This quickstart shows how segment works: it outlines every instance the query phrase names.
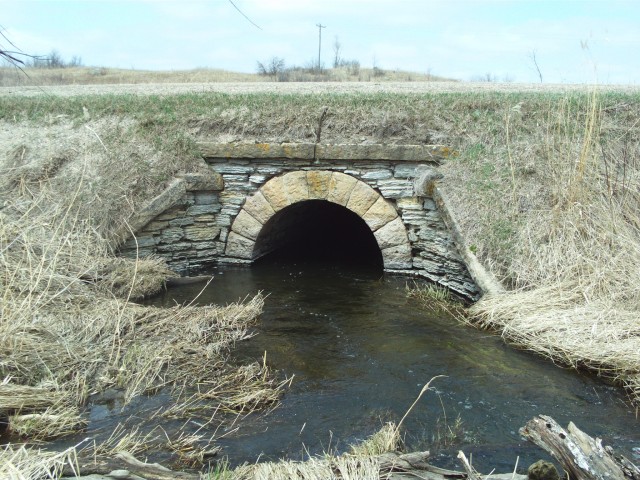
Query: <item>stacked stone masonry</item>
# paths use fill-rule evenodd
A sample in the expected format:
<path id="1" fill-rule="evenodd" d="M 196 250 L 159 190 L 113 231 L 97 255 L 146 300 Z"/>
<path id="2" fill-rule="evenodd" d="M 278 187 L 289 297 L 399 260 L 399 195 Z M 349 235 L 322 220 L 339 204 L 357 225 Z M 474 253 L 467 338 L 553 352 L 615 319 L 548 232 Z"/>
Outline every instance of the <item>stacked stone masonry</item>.
<path id="1" fill-rule="evenodd" d="M 431 150 L 397 150 L 390 156 L 368 147 L 366 155 L 377 159 L 360 159 L 346 146 L 327 146 L 283 145 L 251 145 L 248 150 L 236 148 L 233 144 L 216 146 L 209 144 L 202 148 L 212 176 L 223 179 L 216 190 L 201 190 L 203 182 L 193 182 L 174 205 L 162 212 L 141 228 L 121 248 L 121 253 L 128 257 L 155 255 L 163 258 L 172 269 L 183 275 L 196 274 L 214 263 L 249 263 L 265 253 L 256 243 L 265 225 L 279 211 L 308 200 L 321 200 L 341 205 L 359 215 L 370 228 L 381 250 L 386 271 L 417 274 L 473 300 L 479 297 L 480 292 L 470 275 L 434 200 L 428 194 L 429 189 L 417 184 L 419 179 L 439 178 L 436 168 L 438 158 L 431 158 Z M 322 151 L 335 158 L 322 158 Z"/>

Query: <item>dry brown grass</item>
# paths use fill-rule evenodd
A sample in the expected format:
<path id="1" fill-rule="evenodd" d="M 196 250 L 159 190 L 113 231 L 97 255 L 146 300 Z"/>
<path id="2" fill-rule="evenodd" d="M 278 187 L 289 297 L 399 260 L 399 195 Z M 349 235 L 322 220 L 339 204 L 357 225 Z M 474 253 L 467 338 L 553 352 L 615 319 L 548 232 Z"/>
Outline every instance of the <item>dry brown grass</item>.
<path id="1" fill-rule="evenodd" d="M 0 365 L 0 411 L 9 414 L 11 432 L 30 441 L 46 439 L 78 431 L 87 423 L 80 411 L 89 394 L 116 387 L 123 390 L 125 403 L 139 395 L 167 386 L 207 386 L 198 399 L 212 411 L 249 412 L 259 408 L 275 406 L 286 383 L 275 380 L 266 365 L 250 365 L 234 368 L 226 361 L 228 353 L 235 343 L 250 336 L 249 328 L 262 311 L 263 297 L 259 294 L 242 302 L 225 306 L 177 306 L 162 309 L 134 304 L 128 300 L 155 293 L 173 273 L 155 259 L 132 261 L 113 257 L 111 242 L 99 230 L 112 222 L 99 212 L 100 202 L 86 203 L 82 190 L 91 187 L 91 180 L 82 169 L 74 183 L 72 174 L 61 178 L 45 164 L 27 164 L 5 170 L 9 174 L 2 177 L 3 206 L 0 210 Z M 115 437 L 98 448 L 104 454 L 134 442 L 144 444 L 148 438 L 137 441 L 135 430 Z M 194 460 L 200 454 L 192 449 L 184 455 Z M 185 443 L 184 436 L 171 445 L 177 448 Z"/>
<path id="2" fill-rule="evenodd" d="M 634 147 L 638 137 L 635 126 L 617 131 L 613 137 L 604 134 L 610 127 L 597 95 L 592 95 L 585 112 L 577 112 L 566 101 L 550 113 L 544 143 L 537 147 L 545 150 L 543 169 L 548 178 L 543 191 L 548 197 L 548 207 L 519 213 L 518 228 L 514 230 L 512 255 L 498 272 L 506 275 L 513 288 L 512 292 L 483 299 L 470 310 L 480 326 L 499 330 L 507 340 L 565 365 L 592 370 L 626 384 L 639 401 L 638 379 L 640 372 L 640 284 L 638 277 L 640 266 L 640 157 Z M 521 191 L 522 176 L 511 178 L 514 192 Z"/>
<path id="3" fill-rule="evenodd" d="M 277 81 L 274 77 L 248 73 L 233 72 L 217 69 L 202 68 L 187 70 L 164 71 L 139 70 L 96 67 L 73 67 L 56 69 L 38 68 L 28 68 L 23 71 L 9 67 L 0 67 L 0 87 L 28 86 L 77 85 L 151 84 L 221 83 L 238 82 L 262 83 Z M 429 74 L 394 70 L 363 68 L 355 69 L 343 67 L 332 69 L 327 69 L 317 74 L 310 69 L 300 68 L 290 69 L 278 77 L 280 81 L 291 82 L 372 82 L 433 82 L 451 80 Z"/>
<path id="4" fill-rule="evenodd" d="M 250 479 L 287 479 L 294 478 L 304 480 L 310 479 L 363 480 L 377 480 L 381 479 L 380 454 L 396 451 L 400 446 L 399 425 L 387 423 L 377 432 L 360 444 L 352 445 L 350 453 L 336 455 L 328 453 L 319 457 L 312 457 L 303 462 L 293 461 L 268 462 L 242 466 L 235 469 L 232 473 L 232 477 L 239 480 Z"/>
<path id="5" fill-rule="evenodd" d="M 57 69 L 35 68 L 29 68 L 25 70 L 27 76 L 21 71 L 8 67 L 0 67 L 0 86 L 27 86 L 72 85 L 79 84 L 86 85 L 109 84 L 179 83 L 246 82 L 263 82 L 269 79 L 258 75 L 226 71 L 217 69 L 197 69 L 177 71 L 155 71 L 109 68 L 101 67 L 74 67 Z"/>
<path id="6" fill-rule="evenodd" d="M 30 448 L 23 445 L 13 445 L 9 444 L 4 446 L 0 447 L 0 478 L 12 480 L 54 479 L 59 477 L 65 467 L 69 467 L 73 471 L 77 464 L 77 460 L 75 448 L 71 448 L 61 452 L 48 452 L 40 449 Z"/>

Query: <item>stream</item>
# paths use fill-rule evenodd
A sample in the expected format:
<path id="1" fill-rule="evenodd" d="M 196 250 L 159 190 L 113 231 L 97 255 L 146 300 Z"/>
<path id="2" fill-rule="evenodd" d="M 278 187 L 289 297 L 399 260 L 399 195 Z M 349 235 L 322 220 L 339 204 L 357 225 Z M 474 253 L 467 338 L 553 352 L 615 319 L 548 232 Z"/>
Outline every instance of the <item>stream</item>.
<path id="1" fill-rule="evenodd" d="M 205 288 L 205 281 L 173 287 L 145 303 L 162 306 L 191 302 L 198 295 L 197 303 L 229 304 L 261 292 L 266 296 L 264 309 L 252 338 L 238 343 L 230 361 L 242 364 L 265 360 L 280 378 L 294 377 L 275 411 L 245 415 L 227 431 L 195 420 L 152 420 L 153 414 L 173 404 L 169 391 L 138 397 L 123 408 L 121 396 L 105 397 L 87 406 L 88 426 L 84 432 L 51 443 L 56 450 L 94 439 L 99 442 L 108 438 L 119 424 L 145 432 L 156 431 L 158 426 L 173 438 L 182 432 L 203 434 L 224 449 L 218 458 L 227 457 L 230 466 L 283 458 L 301 460 L 326 452 L 341 453 L 379 430 L 386 421 L 399 421 L 417 397 L 424 385 L 435 376 L 441 375 L 418 402 L 402 425 L 405 451 L 430 450 L 432 465 L 458 470 L 457 452 L 462 449 L 479 472 L 512 472 L 517 461 L 520 473 L 539 458 L 551 460 L 541 449 L 521 438 L 517 431 L 536 414 L 549 415 L 564 427 L 571 421 L 588 434 L 597 436 L 636 463 L 640 460 L 640 419 L 622 389 L 608 385 L 591 375 L 564 369 L 532 354 L 508 347 L 498 336 L 463 325 L 443 311 L 430 309 L 407 295 L 407 286 L 419 281 L 409 277 L 384 274 L 379 269 L 321 259 L 316 261 L 279 261 L 258 263 L 250 267 L 219 266 L 212 269 L 213 281 Z M 145 452 L 146 459 L 170 465 L 171 452 Z"/>
<path id="2" fill-rule="evenodd" d="M 267 296 L 255 338 L 239 343 L 233 357 L 240 362 L 261 360 L 265 354 L 269 365 L 287 376 L 295 376 L 279 407 L 268 415 L 254 414 L 243 419 L 237 432 L 218 441 L 232 465 L 283 458 L 302 459 L 328 451 L 341 452 L 378 430 L 387 420 L 399 421 L 425 385 L 435 375 L 447 375 L 433 382 L 434 391 L 426 392 L 403 424 L 405 444 L 408 450 L 431 450 L 434 465 L 460 469 L 455 457 L 459 449 L 472 456 L 474 466 L 483 473 L 512 471 L 517 459 L 521 469 L 541 458 L 548 458 L 542 450 L 520 438 L 517 430 L 536 414 L 550 415 L 564 427 L 571 421 L 590 435 L 599 437 L 637 463 L 640 444 L 640 422 L 623 391 L 591 376 L 560 368 L 532 354 L 510 348 L 497 336 L 462 325 L 444 312 L 427 309 L 406 294 L 406 287 L 414 282 L 412 278 L 383 274 L 377 269 L 318 261 L 267 262 L 250 267 L 218 267 L 212 272 L 214 279 L 198 298 L 199 303 L 226 304 L 263 291 Z M 155 305 L 190 302 L 203 288 L 203 283 L 175 287 L 153 301 Z"/>

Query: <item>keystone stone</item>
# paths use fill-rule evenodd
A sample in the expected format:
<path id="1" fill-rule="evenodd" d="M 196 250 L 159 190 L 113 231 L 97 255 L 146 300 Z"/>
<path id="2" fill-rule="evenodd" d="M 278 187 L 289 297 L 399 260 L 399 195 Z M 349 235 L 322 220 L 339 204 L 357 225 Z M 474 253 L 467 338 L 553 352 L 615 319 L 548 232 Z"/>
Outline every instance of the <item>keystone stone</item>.
<path id="1" fill-rule="evenodd" d="M 310 199 L 326 199 L 328 193 L 331 180 L 333 173 L 329 171 L 307 171 L 307 180 L 309 196 Z"/>

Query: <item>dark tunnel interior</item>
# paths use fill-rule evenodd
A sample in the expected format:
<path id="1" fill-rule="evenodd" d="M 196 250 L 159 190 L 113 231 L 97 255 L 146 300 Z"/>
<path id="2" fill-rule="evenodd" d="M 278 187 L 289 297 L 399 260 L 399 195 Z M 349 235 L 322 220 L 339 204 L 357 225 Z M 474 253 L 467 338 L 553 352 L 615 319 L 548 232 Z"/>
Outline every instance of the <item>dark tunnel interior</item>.
<path id="1" fill-rule="evenodd" d="M 382 255 L 372 232 L 364 221 L 355 213 L 340 205 L 323 200 L 308 200 L 291 205 L 276 213 L 263 227 L 256 241 L 254 255 L 258 262 L 315 262 L 365 265 L 382 270 L 383 266 Z"/>

